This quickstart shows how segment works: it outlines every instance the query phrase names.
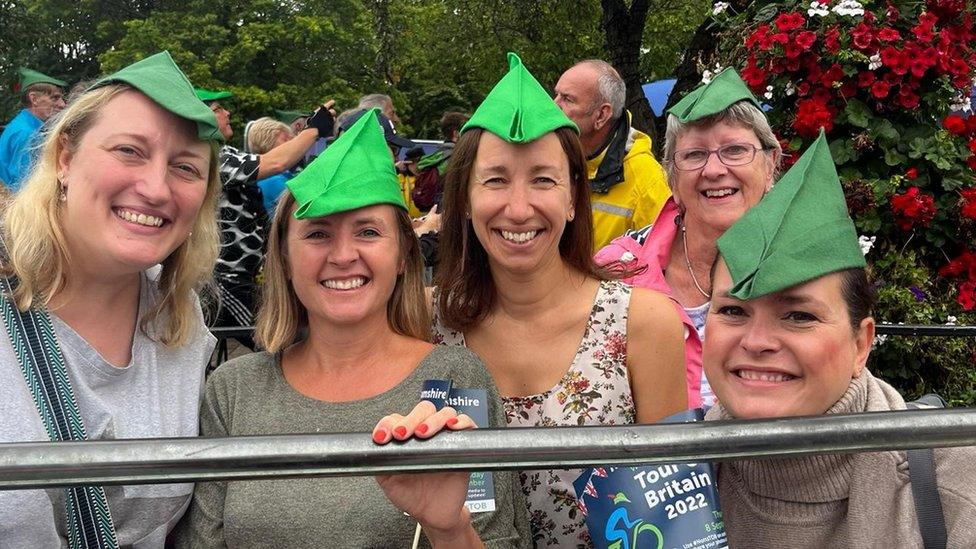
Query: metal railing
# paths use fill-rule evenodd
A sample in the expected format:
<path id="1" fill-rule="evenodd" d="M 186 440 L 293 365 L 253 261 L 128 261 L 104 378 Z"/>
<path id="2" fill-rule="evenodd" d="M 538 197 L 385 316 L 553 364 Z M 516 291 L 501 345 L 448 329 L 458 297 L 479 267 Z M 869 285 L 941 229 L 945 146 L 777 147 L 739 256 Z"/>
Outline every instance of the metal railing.
<path id="1" fill-rule="evenodd" d="M 876 327 L 876 334 L 901 337 L 976 337 L 976 326 L 934 325 L 918 325 L 879 323 Z M 227 340 L 242 337 L 252 337 L 253 327 L 214 327 L 210 330 L 218 339 L 218 345 L 215 358 L 215 366 L 227 360 L 228 356 Z"/>
<path id="2" fill-rule="evenodd" d="M 441 434 L 429 440 L 375 445 L 367 433 L 318 434 L 206 438 L 106 440 L 60 443 L 41 442 L 0 444 L 0 489 L 21 489 L 83 484 L 135 484 L 309 476 L 351 476 L 405 472 L 463 470 L 474 471 L 580 467 L 590 465 L 637 465 L 906 449 L 926 447 L 976 446 L 976 407 L 774 419 L 646 425 L 534 428 L 482 429 Z"/>

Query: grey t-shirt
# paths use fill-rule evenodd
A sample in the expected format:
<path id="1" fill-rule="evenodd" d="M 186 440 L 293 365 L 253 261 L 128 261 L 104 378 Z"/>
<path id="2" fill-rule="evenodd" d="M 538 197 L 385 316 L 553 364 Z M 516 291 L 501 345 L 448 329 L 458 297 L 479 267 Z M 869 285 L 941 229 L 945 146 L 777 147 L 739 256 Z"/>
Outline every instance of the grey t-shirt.
<path id="1" fill-rule="evenodd" d="M 114 367 L 71 328 L 53 314 L 53 326 L 64 356 L 68 372 L 89 439 L 110 439 L 164 437 L 190 437 L 198 435 L 198 413 L 204 372 L 216 342 L 205 326 L 202 315 L 188 344 L 178 348 L 168 347 L 154 341 L 137 327 L 132 346 L 130 363 L 124 368 Z M 193 484 L 107 486 L 106 495 L 121 546 L 138 548 L 162 548 L 166 535 L 187 508 Z M 50 548 L 67 547 L 63 488 L 43 490 L 0 491 L 0 548 Z M 5 330 L 0 328 L 0 442 L 50 440 L 38 413 Z M 141 281 L 139 312 L 140 319 L 159 298 L 154 278 L 144 272 Z"/>
<path id="2" fill-rule="evenodd" d="M 390 504 L 373 477 L 345 477 L 198 483 L 190 509 L 177 529 L 177 546 L 200 548 L 222 547 L 357 548 L 377 547 L 410 548 L 417 523 Z M 278 357 L 264 352 L 248 355 L 221 365 L 208 379 L 201 416 L 202 436 L 223 436 L 331 432 L 370 432 L 380 418 L 390 413 L 405 413 L 419 402 L 423 382 L 428 379 L 451 379 L 455 387 L 488 389 L 492 427 L 505 427 L 504 414 L 495 386 L 480 360 L 467 349 L 437 346 L 400 385 L 371 398 L 347 402 L 326 402 L 306 397 L 290 386 L 283 376 Z M 514 473 L 497 471 L 493 476 L 497 511 L 473 515 L 475 527 L 487 547 L 532 547 L 526 506 Z"/>

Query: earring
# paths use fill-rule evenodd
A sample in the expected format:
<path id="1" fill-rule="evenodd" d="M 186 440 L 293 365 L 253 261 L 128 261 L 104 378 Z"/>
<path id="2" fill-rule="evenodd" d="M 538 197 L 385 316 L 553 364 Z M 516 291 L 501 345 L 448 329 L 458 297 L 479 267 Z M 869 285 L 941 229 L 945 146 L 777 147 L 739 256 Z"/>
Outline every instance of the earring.
<path id="1" fill-rule="evenodd" d="M 59 201 L 62 202 L 66 202 L 67 199 L 65 186 L 64 188 L 62 185 L 59 189 Z"/>
<path id="2" fill-rule="evenodd" d="M 575 216 L 575 211 L 570 211 L 567 217 L 569 222 L 571 222 L 574 220 Z"/>

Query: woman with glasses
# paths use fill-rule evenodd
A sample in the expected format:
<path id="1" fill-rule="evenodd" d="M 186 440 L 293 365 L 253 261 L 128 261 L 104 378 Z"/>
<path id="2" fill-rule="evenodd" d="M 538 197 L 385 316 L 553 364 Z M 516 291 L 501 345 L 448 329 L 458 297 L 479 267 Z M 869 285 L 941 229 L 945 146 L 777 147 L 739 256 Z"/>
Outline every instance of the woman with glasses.
<path id="1" fill-rule="evenodd" d="M 707 84 L 700 86 L 669 110 L 664 148 L 665 166 L 673 196 L 665 205 L 654 224 L 618 238 L 597 253 L 596 262 L 603 265 L 619 264 L 638 274 L 624 280 L 636 286 L 654 289 L 667 294 L 678 303 L 687 334 L 685 345 L 689 406 L 714 405 L 715 398 L 702 371 L 701 352 L 705 320 L 712 294 L 709 273 L 717 253 L 716 240 L 772 187 L 781 156 L 781 148 L 756 100 L 734 70 L 726 69 Z"/>

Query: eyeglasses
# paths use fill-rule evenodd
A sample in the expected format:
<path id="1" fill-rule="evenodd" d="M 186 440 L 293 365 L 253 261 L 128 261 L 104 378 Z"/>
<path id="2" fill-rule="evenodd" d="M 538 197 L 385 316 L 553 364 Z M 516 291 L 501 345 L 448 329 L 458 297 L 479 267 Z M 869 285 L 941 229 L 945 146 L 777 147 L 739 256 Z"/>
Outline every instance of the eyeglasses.
<path id="1" fill-rule="evenodd" d="M 730 167 L 746 165 L 753 161 L 758 150 L 770 150 L 766 147 L 758 147 L 749 143 L 732 143 L 713 150 L 701 148 L 684 149 L 674 152 L 672 159 L 676 168 L 683 171 L 691 171 L 703 168 L 712 154 L 716 154 L 721 163 Z"/>

